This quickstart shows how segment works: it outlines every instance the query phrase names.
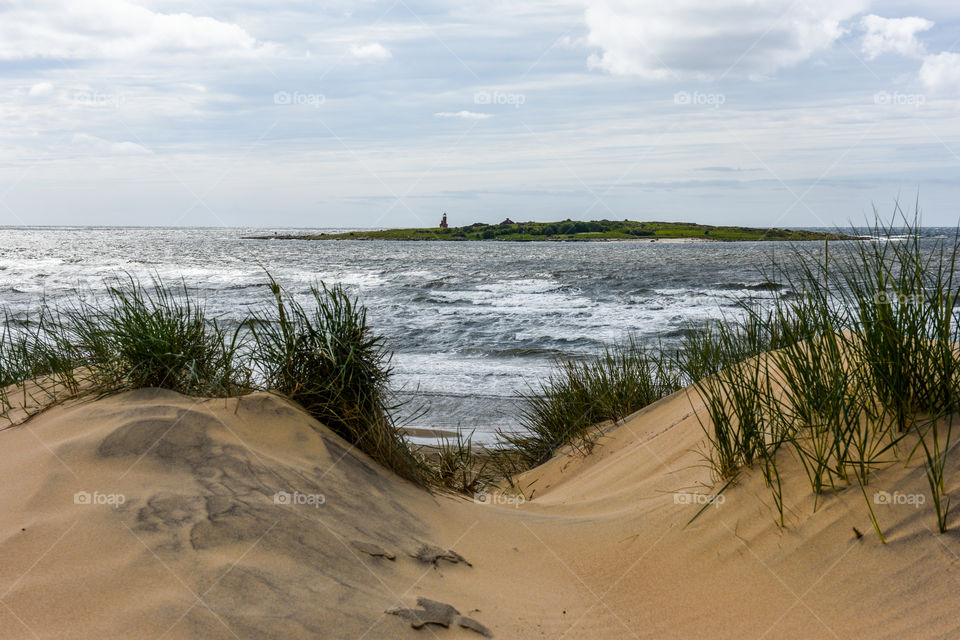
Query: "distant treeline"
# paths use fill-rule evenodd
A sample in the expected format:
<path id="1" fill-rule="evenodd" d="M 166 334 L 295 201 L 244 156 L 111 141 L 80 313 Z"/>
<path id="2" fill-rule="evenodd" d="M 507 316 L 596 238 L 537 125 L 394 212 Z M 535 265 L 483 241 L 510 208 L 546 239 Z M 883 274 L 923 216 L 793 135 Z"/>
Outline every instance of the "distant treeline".
<path id="1" fill-rule="evenodd" d="M 258 236 L 254 239 L 367 240 L 408 240 L 533 241 L 538 240 L 571 241 L 626 240 L 639 239 L 675 239 L 679 238 L 726 241 L 798 240 L 853 239 L 849 236 L 793 229 L 768 229 L 733 226 L 714 226 L 683 222 L 652 222 L 597 220 L 593 221 L 515 222 L 508 219 L 498 224 L 475 223 L 464 227 L 391 229 L 368 231 L 357 231 L 334 234 Z"/>

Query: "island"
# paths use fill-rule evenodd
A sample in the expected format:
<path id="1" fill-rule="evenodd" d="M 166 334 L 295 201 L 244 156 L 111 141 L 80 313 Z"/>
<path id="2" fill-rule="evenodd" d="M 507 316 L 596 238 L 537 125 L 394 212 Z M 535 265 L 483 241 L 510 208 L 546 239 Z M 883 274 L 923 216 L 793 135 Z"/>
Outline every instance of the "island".
<path id="1" fill-rule="evenodd" d="M 597 220 L 593 221 L 525 222 L 513 222 L 509 218 L 498 224 L 477 223 L 460 227 L 441 226 L 432 228 L 418 228 L 361 230 L 338 233 L 303 234 L 275 234 L 267 236 L 244 236 L 245 239 L 326 240 L 454 241 L 507 241 L 518 242 L 541 241 L 576 241 L 673 240 L 677 239 L 711 241 L 775 241 L 850 240 L 858 238 L 838 233 L 828 233 L 796 229 L 770 228 L 755 228 L 736 226 L 715 226 L 684 222 L 653 222 Z"/>

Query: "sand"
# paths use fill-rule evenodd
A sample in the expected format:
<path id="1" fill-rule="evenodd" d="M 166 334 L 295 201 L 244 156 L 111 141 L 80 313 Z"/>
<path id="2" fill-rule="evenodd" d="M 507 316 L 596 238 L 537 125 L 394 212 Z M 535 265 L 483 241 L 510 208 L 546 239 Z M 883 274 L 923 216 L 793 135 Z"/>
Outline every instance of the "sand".
<path id="1" fill-rule="evenodd" d="M 686 391 L 664 399 L 610 430 L 590 456 L 564 455 L 518 478 L 525 495 L 486 495 L 473 499 L 422 491 L 386 472 L 287 401 L 264 392 L 230 400 L 196 400 L 169 391 L 143 390 L 90 401 L 64 403 L 0 432 L 0 626 L 3 638 L 259 638 L 481 638 L 484 628 L 499 638 L 957 638 L 960 626 L 954 599 L 960 585 L 960 541 L 955 531 L 937 536 L 930 505 L 877 505 L 889 544 L 882 545 L 872 530 L 858 488 L 823 497 L 817 511 L 801 473 L 786 473 L 787 528 L 778 528 L 770 496 L 758 472 L 749 472 L 688 526 L 714 482 L 703 458 L 703 434 Z M 877 473 L 869 491 L 927 494 L 922 468 L 897 465 Z M 428 609 L 451 625 L 415 627 L 417 616 L 396 611 Z M 948 489 L 957 492 L 955 455 Z"/>

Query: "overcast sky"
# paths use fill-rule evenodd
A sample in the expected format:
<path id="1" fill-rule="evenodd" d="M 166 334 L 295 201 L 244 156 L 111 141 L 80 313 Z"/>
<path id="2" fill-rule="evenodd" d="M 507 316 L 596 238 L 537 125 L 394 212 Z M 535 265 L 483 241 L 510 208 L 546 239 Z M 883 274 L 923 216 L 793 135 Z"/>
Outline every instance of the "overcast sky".
<path id="1" fill-rule="evenodd" d="M 0 0 L 0 224 L 303 226 L 434 226 L 445 210 L 454 226 L 476 221 L 586 219 L 685 220 L 765 226 L 821 226 L 863 220 L 873 204 L 886 213 L 898 195 L 912 207 L 918 192 L 927 225 L 955 225 L 960 215 L 960 5 L 944 1 L 883 2 L 866 0 L 492 0 L 480 2 L 256 0 L 157 1 L 145 0 Z"/>

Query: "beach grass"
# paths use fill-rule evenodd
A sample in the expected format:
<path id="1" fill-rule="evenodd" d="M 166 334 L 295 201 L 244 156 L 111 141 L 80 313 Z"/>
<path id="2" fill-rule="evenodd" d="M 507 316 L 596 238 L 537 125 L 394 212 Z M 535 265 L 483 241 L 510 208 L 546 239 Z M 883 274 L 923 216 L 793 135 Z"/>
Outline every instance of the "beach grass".
<path id="1" fill-rule="evenodd" d="M 167 388 L 187 395 L 205 397 L 224 397 L 236 395 L 249 388 L 249 379 L 239 361 L 237 334 L 228 335 L 216 318 L 211 317 L 185 284 L 173 288 L 155 277 L 148 286 L 129 275 L 108 283 L 106 300 L 79 299 L 72 306 L 54 311 L 48 332 L 52 340 L 47 341 L 57 352 L 69 355 L 65 360 L 76 371 L 84 371 L 84 382 L 103 393 L 150 387 Z"/>
<path id="2" fill-rule="evenodd" d="M 421 449 L 425 467 L 428 471 L 431 483 L 435 486 L 455 492 L 466 494 L 477 494 L 499 479 L 491 457 L 473 442 L 474 432 L 466 433 L 458 427 L 454 436 L 440 438 L 436 447 Z"/>
<path id="3" fill-rule="evenodd" d="M 602 432 L 599 426 L 605 423 L 615 423 L 642 408 L 680 388 L 680 375 L 670 362 L 662 359 L 660 351 L 645 347 L 632 339 L 622 344 L 611 346 L 598 356 L 582 360 L 566 359 L 556 361 L 557 371 L 537 386 L 522 393 L 518 431 L 499 431 L 499 445 L 495 450 L 502 460 L 511 462 L 506 468 L 523 469 L 539 465 L 553 457 L 561 447 L 569 447 L 588 453 Z"/>
<path id="4" fill-rule="evenodd" d="M 10 389 L 27 389 L 26 381 L 35 381 L 31 401 L 50 404 L 60 398 L 86 394 L 100 395 L 147 387 L 165 388 L 195 397 L 230 397 L 257 390 L 271 390 L 287 396 L 351 444 L 400 475 L 419 484 L 427 483 L 421 461 L 412 453 L 404 435 L 394 422 L 392 396 L 388 386 L 391 355 L 367 321 L 366 310 L 337 286 L 320 285 L 311 289 L 312 304 L 306 307 L 291 297 L 267 274 L 275 303 L 255 309 L 237 329 L 229 333 L 184 284 L 171 287 L 155 277 L 148 286 L 129 275 L 106 282 L 106 294 L 96 298 L 80 295 L 62 307 L 42 306 L 35 323 L 15 323 L 8 316 L 0 334 L 0 409 L 9 410 L 14 404 Z"/>
<path id="5" fill-rule="evenodd" d="M 0 412 L 4 412 L 13 406 L 12 396 L 19 390 L 22 405 L 26 405 L 28 401 L 25 381 L 40 379 L 61 372 L 72 372 L 72 362 L 69 355 L 49 346 L 42 337 L 46 332 L 47 322 L 44 311 L 40 311 L 36 321 L 32 323 L 20 322 L 5 314 L 3 325 L 0 329 Z"/>
<path id="6" fill-rule="evenodd" d="M 271 276 L 270 288 L 275 300 L 275 306 L 254 313 L 251 319 L 252 344 L 249 354 L 250 363 L 262 376 L 264 387 L 280 392 L 299 404 L 315 418 L 362 451 L 403 477 L 419 484 L 426 482 L 421 463 L 413 454 L 403 433 L 394 422 L 392 396 L 388 384 L 391 373 L 391 353 L 385 348 L 383 336 L 375 332 L 368 323 L 366 309 L 346 293 L 340 285 L 311 287 L 311 304 L 306 307 L 289 294 Z"/>
<path id="7" fill-rule="evenodd" d="M 690 376 L 707 375 L 693 385 L 706 408 L 704 424 L 712 450 L 711 460 L 718 478 L 730 478 L 759 460 L 783 522 L 783 499 L 779 464 L 789 452 L 799 463 L 807 477 L 816 504 L 822 494 L 856 483 L 867 500 L 871 521 L 882 541 L 884 537 L 865 490 L 873 471 L 896 461 L 907 462 L 921 452 L 939 532 L 946 531 L 950 501 L 945 489 L 944 471 L 952 439 L 960 389 L 957 259 L 960 254 L 960 235 L 937 241 L 932 248 L 922 248 L 917 218 L 907 218 L 899 208 L 890 223 L 873 225 L 874 241 L 858 243 L 828 262 L 828 253 L 795 247 L 788 260 L 771 265 L 771 276 L 796 295 L 775 300 L 766 310 L 748 309 L 742 316 L 702 331 L 687 343 Z M 767 349 L 744 349 L 737 335 L 767 335 Z"/>

